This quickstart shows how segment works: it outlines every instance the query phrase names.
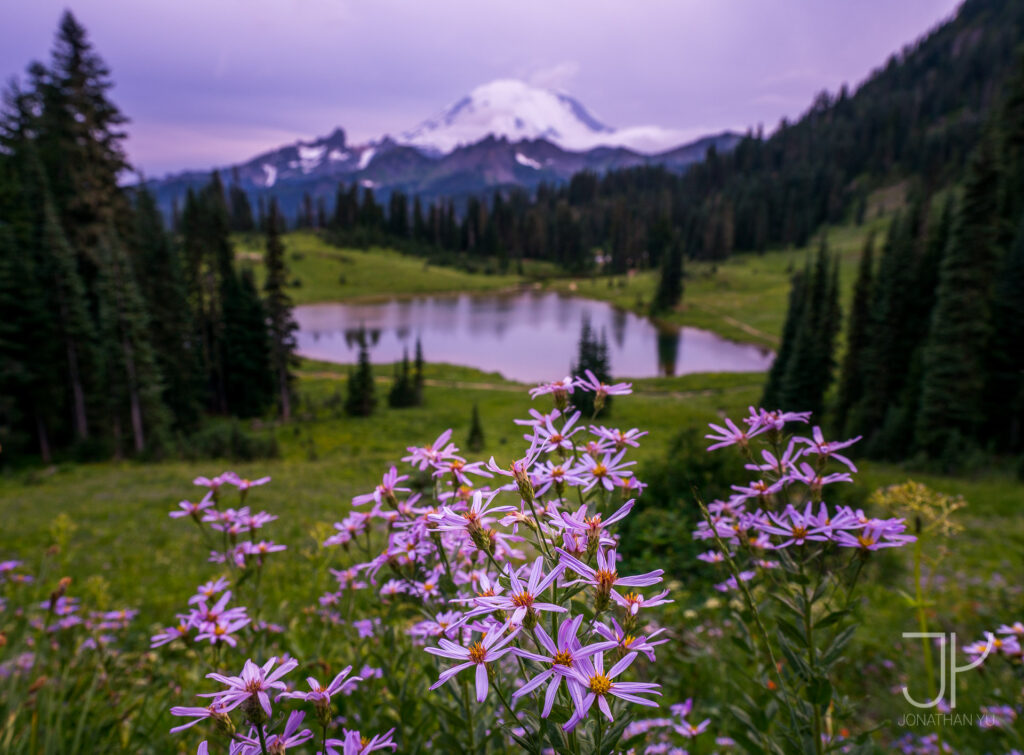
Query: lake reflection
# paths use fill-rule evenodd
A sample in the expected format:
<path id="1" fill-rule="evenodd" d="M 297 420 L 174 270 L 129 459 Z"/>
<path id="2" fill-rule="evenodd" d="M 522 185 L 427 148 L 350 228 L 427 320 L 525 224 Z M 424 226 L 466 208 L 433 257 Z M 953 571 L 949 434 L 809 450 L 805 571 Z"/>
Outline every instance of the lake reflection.
<path id="1" fill-rule="evenodd" d="M 660 330 L 649 320 L 596 301 L 549 292 L 530 291 L 509 294 L 434 296 L 366 304 L 325 303 L 296 307 L 298 353 L 307 358 L 348 364 L 356 360 L 358 351 L 357 329 L 365 327 L 370 336 L 371 359 L 375 362 L 399 361 L 406 349 L 412 359 L 417 337 L 421 339 L 426 360 L 471 366 L 523 382 L 541 382 L 566 375 L 574 358 L 583 320 L 588 317 L 596 333 L 604 333 L 608 344 L 612 374 L 617 377 L 647 377 L 704 372 L 762 371 L 769 367 L 774 354 L 763 348 L 735 343 L 708 331 L 692 328 Z"/>

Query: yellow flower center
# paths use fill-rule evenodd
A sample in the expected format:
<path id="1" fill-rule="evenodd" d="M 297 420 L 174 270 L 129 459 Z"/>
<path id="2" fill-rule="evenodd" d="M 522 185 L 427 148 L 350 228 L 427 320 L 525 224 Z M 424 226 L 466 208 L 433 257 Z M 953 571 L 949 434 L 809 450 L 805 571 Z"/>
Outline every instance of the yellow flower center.
<path id="1" fill-rule="evenodd" d="M 631 635 L 626 635 L 623 639 L 621 643 L 624 648 L 629 648 L 636 638 Z"/>
<path id="2" fill-rule="evenodd" d="M 792 529 L 792 533 L 795 538 L 802 538 L 806 537 L 807 533 L 807 528 L 800 526 L 793 526 Z"/>
<path id="3" fill-rule="evenodd" d="M 868 535 L 861 534 L 857 539 L 859 544 L 863 547 L 867 548 L 876 543 L 875 539 Z"/>
<path id="4" fill-rule="evenodd" d="M 612 684 L 611 680 L 605 675 L 600 673 L 590 677 L 589 684 L 590 691 L 597 695 L 604 695 L 608 693 L 611 688 Z"/>
<path id="5" fill-rule="evenodd" d="M 474 663 L 479 664 L 485 662 L 486 650 L 479 641 L 470 646 L 469 649 L 469 659 Z"/>
<path id="6" fill-rule="evenodd" d="M 555 665 L 571 666 L 573 661 L 571 653 L 568 651 L 562 650 L 553 655 L 552 664 Z"/>
<path id="7" fill-rule="evenodd" d="M 608 471 L 607 467 L 603 463 L 599 463 L 594 466 L 592 473 L 594 477 L 602 477 L 607 475 Z"/>
<path id="8" fill-rule="evenodd" d="M 605 593 L 610 592 L 612 586 L 617 579 L 617 572 L 613 570 L 603 569 L 597 569 L 595 576 L 597 584 L 600 591 Z"/>
<path id="9" fill-rule="evenodd" d="M 515 606 L 520 607 L 525 607 L 529 608 L 534 603 L 534 596 L 525 590 L 512 596 L 512 601 Z"/>

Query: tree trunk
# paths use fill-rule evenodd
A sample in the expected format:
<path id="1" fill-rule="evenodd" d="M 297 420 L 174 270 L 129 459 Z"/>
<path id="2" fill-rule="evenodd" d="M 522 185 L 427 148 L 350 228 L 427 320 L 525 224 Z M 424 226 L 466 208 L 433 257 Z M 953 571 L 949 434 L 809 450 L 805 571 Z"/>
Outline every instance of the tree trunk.
<path id="1" fill-rule="evenodd" d="M 51 451 L 47 432 L 45 424 L 39 412 L 35 411 L 35 419 L 41 458 L 43 462 L 48 463 L 52 461 Z"/>
<path id="2" fill-rule="evenodd" d="M 124 337 L 123 342 L 126 369 L 128 376 L 130 404 L 130 412 L 134 441 L 135 453 L 142 453 L 145 447 L 144 428 L 134 361 L 134 352 L 128 339 Z"/>

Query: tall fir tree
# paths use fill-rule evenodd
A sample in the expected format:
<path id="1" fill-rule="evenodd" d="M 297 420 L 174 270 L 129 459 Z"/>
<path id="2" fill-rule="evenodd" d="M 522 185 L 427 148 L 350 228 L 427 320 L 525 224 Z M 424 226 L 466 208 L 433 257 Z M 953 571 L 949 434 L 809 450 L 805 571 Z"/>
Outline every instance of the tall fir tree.
<path id="1" fill-rule="evenodd" d="M 679 233 L 673 235 L 661 253 L 661 262 L 658 286 L 651 305 L 651 309 L 654 314 L 674 309 L 679 303 L 683 295 L 684 255 L 683 244 Z"/>
<path id="2" fill-rule="evenodd" d="M 602 383 L 612 383 L 607 341 L 604 331 L 599 336 L 594 330 L 588 317 L 585 316 L 582 322 L 576 361 L 569 367 L 573 376 L 584 376 L 589 369 Z M 594 415 L 594 393 L 580 391 L 573 394 L 573 402 L 586 418 Z M 603 407 L 596 416 L 607 416 L 610 412 L 613 399 L 607 396 Z"/>
<path id="3" fill-rule="evenodd" d="M 376 407 L 375 382 L 369 355 L 367 332 L 363 329 L 358 335 L 359 349 L 358 362 L 354 370 L 350 370 L 345 405 L 345 410 L 348 415 L 366 417 L 372 415 Z"/>
<path id="4" fill-rule="evenodd" d="M 224 395 L 227 411 L 235 416 L 248 417 L 261 415 L 274 403 L 276 395 L 275 376 L 271 369 L 270 348 L 266 312 L 251 271 L 245 268 L 238 274 L 233 273 L 223 281 L 221 295 L 223 320 L 222 329 Z"/>
<path id="5" fill-rule="evenodd" d="M 295 347 L 296 349 L 295 332 L 298 328 L 292 316 L 293 304 L 285 289 L 287 278 L 284 247 L 280 235 L 280 216 L 276 199 L 271 199 L 266 228 L 266 248 L 264 260 L 266 271 L 266 277 L 264 285 L 266 311 L 270 345 L 270 367 L 274 377 L 282 419 L 286 422 L 290 421 L 294 378 L 292 368 L 296 365 Z"/>
<path id="6" fill-rule="evenodd" d="M 782 391 L 783 379 L 787 372 L 793 353 L 801 323 L 807 295 L 809 264 L 806 270 L 793 273 L 783 330 L 778 351 L 769 370 L 760 405 L 770 409 L 779 409 L 782 404 Z"/>
<path id="7" fill-rule="evenodd" d="M 475 402 L 472 409 L 470 429 L 467 438 L 467 449 L 475 453 L 482 451 L 485 445 L 485 440 L 483 428 L 480 418 L 478 406 Z"/>
<path id="8" fill-rule="evenodd" d="M 834 413 L 836 425 L 844 436 L 851 434 L 846 429 L 851 409 L 861 399 L 864 389 L 863 359 L 868 346 L 873 277 L 873 235 L 869 235 L 863 248 L 854 289 L 847 331 L 846 346 L 839 382 Z"/>
<path id="9" fill-rule="evenodd" d="M 421 340 L 417 337 L 415 348 L 415 355 L 413 379 L 414 406 L 422 406 L 424 402 L 424 386 L 425 382 L 424 373 L 425 362 L 423 352 Z"/>
<path id="10" fill-rule="evenodd" d="M 159 446 L 167 426 L 167 414 L 161 399 L 162 383 L 152 346 L 150 326 L 144 302 L 139 292 L 127 254 L 113 231 L 107 236 L 100 239 L 96 291 L 99 303 L 98 320 L 99 342 L 102 347 L 102 384 L 105 397 L 105 415 L 114 437 L 115 454 L 123 455 L 122 439 L 130 428 L 134 452 L 140 454 L 147 449 L 147 444 Z"/>
<path id="11" fill-rule="evenodd" d="M 152 194 L 143 189 L 135 193 L 135 232 L 133 242 L 135 250 L 135 269 L 140 292 L 149 312 L 151 339 L 158 369 L 163 379 L 163 400 L 177 429 L 192 430 L 198 425 L 203 399 L 203 366 L 194 318 L 187 292 L 179 251 L 165 231 L 162 218 Z"/>
<path id="12" fill-rule="evenodd" d="M 994 138 L 985 136 L 975 153 L 968 170 L 963 196 L 948 249 L 943 259 L 930 330 L 923 354 L 923 372 L 920 403 L 916 426 L 916 444 L 927 453 L 939 457 L 958 453 L 962 444 L 975 437 L 984 420 L 987 350 L 992 346 L 991 299 L 997 262 L 995 240 L 998 224 L 995 214 L 999 204 L 999 179 Z"/>

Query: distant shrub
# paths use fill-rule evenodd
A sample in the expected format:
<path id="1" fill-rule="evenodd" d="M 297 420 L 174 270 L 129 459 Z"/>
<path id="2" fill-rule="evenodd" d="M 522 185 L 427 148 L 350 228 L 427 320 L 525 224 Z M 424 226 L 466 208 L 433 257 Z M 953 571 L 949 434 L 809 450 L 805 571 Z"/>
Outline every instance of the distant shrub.
<path id="1" fill-rule="evenodd" d="M 187 459 L 194 460 L 221 458 L 236 461 L 247 461 L 279 457 L 279 448 L 276 438 L 272 433 L 259 434 L 246 431 L 236 419 L 228 423 L 211 423 L 190 436 L 181 444 L 182 454 Z"/>

